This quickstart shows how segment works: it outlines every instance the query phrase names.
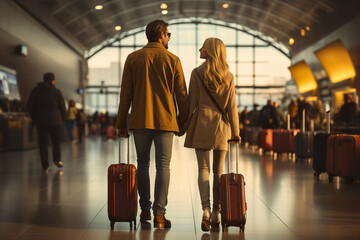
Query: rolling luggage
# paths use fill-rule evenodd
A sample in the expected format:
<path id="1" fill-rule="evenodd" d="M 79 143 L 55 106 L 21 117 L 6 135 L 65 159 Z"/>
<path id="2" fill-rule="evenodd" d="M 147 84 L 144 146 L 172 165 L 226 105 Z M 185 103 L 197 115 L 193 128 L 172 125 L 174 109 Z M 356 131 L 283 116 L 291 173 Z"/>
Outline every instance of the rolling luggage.
<path id="1" fill-rule="evenodd" d="M 327 172 L 329 176 L 330 183 L 333 180 L 333 176 L 337 176 L 344 177 L 348 180 L 352 180 L 356 177 L 360 176 L 360 135 L 332 135 L 328 138 L 327 145 Z"/>
<path id="2" fill-rule="evenodd" d="M 314 143 L 314 138 L 316 134 L 316 132 L 312 131 L 300 131 L 295 137 L 295 151 L 296 159 L 304 159 L 311 158 L 313 157 Z"/>
<path id="3" fill-rule="evenodd" d="M 221 175 L 220 182 L 220 189 L 221 211 L 221 217 L 222 231 L 224 231 L 226 227 L 232 226 L 236 226 L 240 227 L 240 231 L 244 231 L 245 227 L 246 219 L 246 214 L 247 206 L 245 196 L 245 183 L 244 178 L 242 174 L 238 174 L 238 154 L 239 144 L 236 144 L 236 173 L 230 173 Z M 229 139 L 228 162 L 228 170 L 230 170 L 230 140 Z"/>
<path id="4" fill-rule="evenodd" d="M 106 136 L 105 134 L 106 139 L 116 139 L 117 135 L 116 137 L 116 131 L 114 127 L 110 125 L 111 126 L 107 126 L 106 129 Z"/>
<path id="5" fill-rule="evenodd" d="M 326 114 L 326 133 L 319 133 L 315 135 L 314 140 L 313 164 L 314 174 L 317 179 L 321 173 L 326 172 L 327 168 L 326 169 L 327 153 L 327 141 L 330 135 L 330 112 L 329 110 Z"/>
<path id="6" fill-rule="evenodd" d="M 119 164 L 113 164 L 109 166 L 108 171 L 108 217 L 110 221 L 111 228 L 113 231 L 115 222 L 130 222 L 130 229 L 132 229 L 132 222 L 134 222 L 134 228 L 136 228 L 137 204 L 137 172 L 136 168 L 133 164 L 129 164 L 129 137 L 127 143 L 128 148 L 127 159 L 127 164 L 123 163 L 120 163 L 120 147 L 121 143 L 119 138 Z"/>
<path id="7" fill-rule="evenodd" d="M 295 139 L 295 149 L 294 149 L 296 157 L 296 160 L 311 158 L 313 157 L 314 141 L 314 136 L 316 135 L 316 131 L 306 131 L 305 128 L 305 108 L 303 111 L 302 123 L 302 127 L 301 131 L 296 134 Z"/>
<path id="8" fill-rule="evenodd" d="M 287 130 L 282 129 L 278 129 L 273 131 L 273 151 L 277 153 L 292 153 L 294 152 L 295 144 L 295 135 L 301 130 L 297 129 L 293 129 Z"/>
<path id="9" fill-rule="evenodd" d="M 251 129 L 249 139 L 249 144 L 253 146 L 259 146 L 260 144 L 260 136 L 261 128 L 259 127 L 251 127 Z"/>
<path id="10" fill-rule="evenodd" d="M 245 143 L 249 143 L 251 132 L 251 128 L 249 127 L 245 127 L 240 131 L 242 142 Z"/>
<path id="11" fill-rule="evenodd" d="M 316 149 L 313 154 L 313 166 L 314 172 L 315 170 L 314 176 L 318 178 L 321 173 L 326 172 L 327 150 L 327 140 L 330 135 L 329 133 L 319 133 L 315 135 L 314 140 L 314 149 Z"/>
<path id="12" fill-rule="evenodd" d="M 262 129 L 260 132 L 260 148 L 264 149 L 262 150 L 264 151 L 268 151 L 273 149 L 273 130 L 271 129 Z"/>

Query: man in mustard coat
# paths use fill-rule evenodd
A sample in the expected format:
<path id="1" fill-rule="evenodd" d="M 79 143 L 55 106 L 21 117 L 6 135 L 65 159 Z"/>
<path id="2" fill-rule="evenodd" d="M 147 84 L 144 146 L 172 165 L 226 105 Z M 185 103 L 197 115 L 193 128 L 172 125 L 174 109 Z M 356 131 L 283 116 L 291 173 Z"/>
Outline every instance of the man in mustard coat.
<path id="1" fill-rule="evenodd" d="M 165 216 L 170 176 L 170 162 L 172 150 L 173 135 L 181 130 L 187 118 L 188 108 L 188 101 L 187 90 L 181 63 L 178 57 L 167 50 L 171 34 L 168 30 L 168 24 L 161 20 L 155 20 L 147 25 L 146 32 L 148 43 L 145 47 L 132 53 L 128 56 L 124 67 L 116 127 L 120 137 L 128 137 L 127 115 L 131 104 L 131 111 L 129 121 L 129 128 L 133 131 L 138 163 L 138 188 L 141 208 L 140 221 L 151 220 L 150 210 L 152 205 L 154 217 L 154 227 L 161 228 L 171 228 L 171 222 Z M 150 200 L 150 180 L 149 175 L 150 151 L 153 141 L 155 146 L 156 176 L 155 183 L 154 204 Z"/>

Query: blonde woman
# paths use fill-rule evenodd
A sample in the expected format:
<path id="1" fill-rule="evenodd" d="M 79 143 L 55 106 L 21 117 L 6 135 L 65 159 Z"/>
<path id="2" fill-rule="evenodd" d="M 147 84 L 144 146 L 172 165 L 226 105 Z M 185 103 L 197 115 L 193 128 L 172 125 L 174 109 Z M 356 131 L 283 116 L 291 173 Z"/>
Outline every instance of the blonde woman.
<path id="1" fill-rule="evenodd" d="M 239 133 L 239 125 L 234 83 L 234 77 L 229 71 L 229 67 L 226 58 L 226 51 L 224 43 L 220 39 L 214 38 L 207 38 L 200 50 L 200 58 L 206 59 L 204 63 L 192 71 L 189 89 L 190 102 L 189 117 L 187 123 L 187 132 L 184 147 L 195 148 L 198 165 L 198 184 L 203 212 L 201 227 L 203 231 L 209 231 L 211 226 L 211 231 L 218 231 L 220 220 L 220 185 L 219 183 L 220 177 L 223 172 L 225 158 L 228 147 L 227 140 L 231 138 L 240 140 Z M 210 185 L 209 181 L 210 171 L 210 153 L 213 149 L 213 197 L 212 214 L 210 203 Z"/>

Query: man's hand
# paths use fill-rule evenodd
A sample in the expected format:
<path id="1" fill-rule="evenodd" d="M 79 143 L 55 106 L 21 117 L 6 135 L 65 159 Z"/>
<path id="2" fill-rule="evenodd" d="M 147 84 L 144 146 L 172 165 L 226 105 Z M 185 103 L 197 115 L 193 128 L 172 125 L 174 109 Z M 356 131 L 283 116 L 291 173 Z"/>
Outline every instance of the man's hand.
<path id="1" fill-rule="evenodd" d="M 126 129 L 117 129 L 117 133 L 118 137 L 128 138 L 129 137 L 128 130 Z"/>

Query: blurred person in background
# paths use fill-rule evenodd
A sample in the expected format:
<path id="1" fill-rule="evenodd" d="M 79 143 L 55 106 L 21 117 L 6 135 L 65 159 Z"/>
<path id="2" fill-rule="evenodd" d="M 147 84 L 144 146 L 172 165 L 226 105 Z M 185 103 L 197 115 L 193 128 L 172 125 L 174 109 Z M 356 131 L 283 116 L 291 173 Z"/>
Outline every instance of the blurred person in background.
<path id="1" fill-rule="evenodd" d="M 77 113 L 76 120 L 77 125 L 78 129 L 78 142 L 81 143 L 84 135 L 85 126 L 87 122 L 87 117 L 83 109 L 84 108 L 80 108 Z"/>
<path id="2" fill-rule="evenodd" d="M 343 125 L 353 125 L 356 118 L 357 108 L 357 107 L 353 99 L 352 95 L 348 94 L 345 94 L 344 97 L 344 104 L 342 105 L 338 114 L 338 119 L 340 124 Z"/>
<path id="3" fill-rule="evenodd" d="M 55 87 L 55 75 L 50 72 L 44 74 L 43 78 L 43 82 L 38 83 L 36 87 L 31 91 L 27 105 L 28 110 L 33 123 L 36 124 L 38 133 L 40 156 L 43 171 L 47 174 L 49 169 L 48 154 L 48 138 L 50 134 L 52 144 L 53 162 L 60 168 L 64 166 L 61 160 L 61 146 L 60 142 L 61 138 L 61 128 L 65 117 L 66 111 L 65 102 L 61 91 Z"/>
<path id="4" fill-rule="evenodd" d="M 70 99 L 68 103 L 68 108 L 66 116 L 66 128 L 69 135 L 70 141 L 74 141 L 75 140 L 74 133 L 74 129 L 76 125 L 76 122 L 77 110 L 75 106 L 75 101 L 71 99 Z"/>

